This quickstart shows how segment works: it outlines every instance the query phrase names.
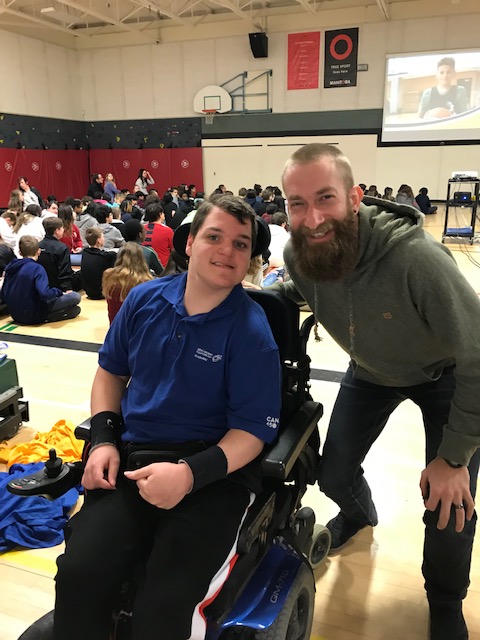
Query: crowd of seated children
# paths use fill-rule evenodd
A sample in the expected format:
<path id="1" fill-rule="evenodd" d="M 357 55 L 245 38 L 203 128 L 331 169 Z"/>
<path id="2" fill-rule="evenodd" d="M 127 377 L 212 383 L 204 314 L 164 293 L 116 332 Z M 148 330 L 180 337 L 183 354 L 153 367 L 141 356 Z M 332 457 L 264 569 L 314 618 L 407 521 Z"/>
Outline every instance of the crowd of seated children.
<path id="1" fill-rule="evenodd" d="M 94 217 L 96 218 L 98 225 L 103 231 L 105 239 L 105 243 L 104 247 L 106 250 L 120 247 L 124 245 L 125 241 L 121 233 L 118 228 L 111 224 L 113 217 L 111 208 L 105 205 L 96 205 L 94 212 Z"/>
<path id="2" fill-rule="evenodd" d="M 56 217 L 49 217 L 44 220 L 45 236 L 40 243 L 41 252 L 38 261 L 46 270 L 50 286 L 58 288 L 65 292 L 81 290 L 81 276 L 79 271 L 73 272 L 70 261 L 70 254 L 67 246 L 61 242 L 64 231 L 63 221 Z"/>
<path id="3" fill-rule="evenodd" d="M 114 267 L 106 270 L 103 275 L 102 282 L 102 292 L 107 301 L 109 323 L 112 323 L 130 290 L 140 283 L 153 279 L 144 257 L 142 247 L 134 242 L 127 242 L 118 254 Z"/>
<path id="4" fill-rule="evenodd" d="M 25 235 L 29 235 L 35 237 L 39 242 L 45 237 L 45 230 L 40 216 L 41 212 L 39 205 L 29 205 L 25 211 L 19 215 L 13 229 L 16 239 L 15 247 L 14 250 L 17 257 L 21 257 L 19 251 L 19 240 Z"/>
<path id="5" fill-rule="evenodd" d="M 114 266 L 117 256 L 116 251 L 104 251 L 104 235 L 99 226 L 87 228 L 86 234 L 87 246 L 83 249 L 82 256 L 81 280 L 82 286 L 89 299 L 99 300 L 104 298 L 102 291 L 102 278 L 105 270 Z"/>
<path id="6" fill-rule="evenodd" d="M 80 295 L 76 292 L 64 292 L 60 289 L 49 285 L 47 274 L 43 266 L 37 263 L 41 251 L 38 240 L 32 236 L 24 235 L 19 242 L 19 248 L 21 259 L 15 258 L 5 267 L 2 297 L 14 321 L 19 324 L 33 325 L 75 318 L 80 312 Z"/>
<path id="7" fill-rule="evenodd" d="M 164 224 L 165 218 L 162 205 L 159 202 L 148 205 L 145 212 L 145 230 L 146 232 L 145 239 L 142 244 L 152 248 L 155 252 L 161 264 L 166 266 L 171 251 L 173 247 L 173 230 Z"/>
<path id="8" fill-rule="evenodd" d="M 157 254 L 151 247 L 142 245 L 143 241 L 145 240 L 146 230 L 144 226 L 141 222 L 135 219 L 131 219 L 125 223 L 124 235 L 126 242 L 134 242 L 140 245 L 149 270 L 158 277 L 163 274 L 163 267 L 158 258 Z"/>

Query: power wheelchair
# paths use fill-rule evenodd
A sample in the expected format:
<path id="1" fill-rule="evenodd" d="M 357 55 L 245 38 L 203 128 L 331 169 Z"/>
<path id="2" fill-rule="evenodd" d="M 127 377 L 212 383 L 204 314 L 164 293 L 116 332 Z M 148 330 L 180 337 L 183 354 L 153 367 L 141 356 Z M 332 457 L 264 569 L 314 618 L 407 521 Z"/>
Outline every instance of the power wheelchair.
<path id="1" fill-rule="evenodd" d="M 298 306 L 289 299 L 275 292 L 249 290 L 249 295 L 264 308 L 279 350 L 282 366 L 282 407 L 280 433 L 275 443 L 265 448 L 261 462 L 263 491 L 256 498 L 241 529 L 238 548 L 239 558 L 225 585 L 206 611 L 208 621 L 207 640 L 309 640 L 312 625 L 315 588 L 313 571 L 327 556 L 331 542 L 329 530 L 316 523 L 312 508 L 300 506 L 308 484 L 316 483 L 320 458 L 320 439 L 317 425 L 324 408 L 309 395 L 310 358 L 306 354 L 306 345 L 314 320 L 312 316 L 306 319 L 299 330 L 300 316 Z M 8 488 L 13 493 L 23 495 L 43 495 L 52 500 L 79 483 L 83 472 L 83 463 L 63 463 L 52 449 L 44 470 L 32 475 L 11 481 Z M 118 608 L 112 613 L 112 640 L 128 640 L 135 578 L 120 593 Z M 26 630 L 18 640 L 52 640 L 53 612 L 49 612 Z M 75 428 L 78 439 L 89 440 L 89 420 Z"/>

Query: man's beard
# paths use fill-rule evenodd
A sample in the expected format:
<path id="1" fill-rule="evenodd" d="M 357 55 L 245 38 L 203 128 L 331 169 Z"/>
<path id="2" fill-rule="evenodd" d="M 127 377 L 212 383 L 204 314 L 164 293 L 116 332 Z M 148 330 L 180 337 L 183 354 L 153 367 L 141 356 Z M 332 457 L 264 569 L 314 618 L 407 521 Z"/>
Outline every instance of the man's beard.
<path id="1" fill-rule="evenodd" d="M 309 229 L 303 226 L 291 231 L 291 237 L 294 254 L 294 263 L 299 272 L 311 281 L 318 282 L 339 280 L 352 273 L 358 258 L 358 217 L 350 205 L 343 220 L 331 220 L 324 223 L 314 230 Z M 311 244 L 307 238 L 316 233 L 326 232 L 333 229 L 333 239 L 324 243 Z"/>

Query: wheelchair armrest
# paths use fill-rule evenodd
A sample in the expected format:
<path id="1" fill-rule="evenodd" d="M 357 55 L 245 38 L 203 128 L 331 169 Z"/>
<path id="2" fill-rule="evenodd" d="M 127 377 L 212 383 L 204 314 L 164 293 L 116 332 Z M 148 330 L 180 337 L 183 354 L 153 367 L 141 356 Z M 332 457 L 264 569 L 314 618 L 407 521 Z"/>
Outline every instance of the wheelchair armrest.
<path id="1" fill-rule="evenodd" d="M 312 434 L 317 427 L 317 424 L 323 413 L 323 406 L 319 403 L 307 400 L 294 418 L 281 432 L 278 439 L 265 454 L 261 463 L 261 468 L 263 475 L 284 481 L 288 478 L 295 462 Z"/>
<path id="2" fill-rule="evenodd" d="M 75 428 L 74 433 L 75 437 L 79 440 L 83 440 L 90 443 L 90 431 L 91 427 L 90 422 L 91 418 L 89 418 L 80 424 Z"/>

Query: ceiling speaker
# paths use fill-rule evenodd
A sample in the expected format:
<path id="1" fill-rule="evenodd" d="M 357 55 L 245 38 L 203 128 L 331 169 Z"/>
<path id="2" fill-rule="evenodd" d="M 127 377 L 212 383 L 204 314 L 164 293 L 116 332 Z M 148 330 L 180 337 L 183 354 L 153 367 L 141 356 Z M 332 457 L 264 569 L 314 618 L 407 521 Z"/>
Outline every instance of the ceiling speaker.
<path id="1" fill-rule="evenodd" d="M 251 50 L 254 58 L 268 58 L 268 37 L 266 33 L 262 32 L 256 32 L 254 33 L 249 33 L 249 37 Z"/>

